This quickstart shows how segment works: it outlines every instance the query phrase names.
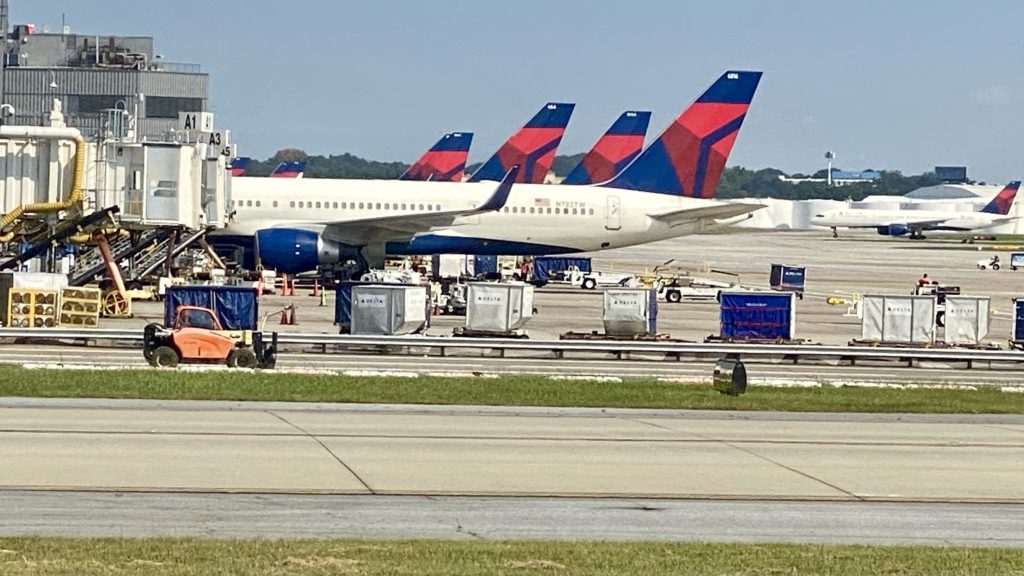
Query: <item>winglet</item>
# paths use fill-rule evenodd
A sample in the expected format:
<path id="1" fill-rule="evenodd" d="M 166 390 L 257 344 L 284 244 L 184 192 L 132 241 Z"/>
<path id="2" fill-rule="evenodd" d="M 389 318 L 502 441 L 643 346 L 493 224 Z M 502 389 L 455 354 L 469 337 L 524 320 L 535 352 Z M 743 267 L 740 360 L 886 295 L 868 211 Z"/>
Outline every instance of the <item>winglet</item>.
<path id="1" fill-rule="evenodd" d="M 505 205 L 509 197 L 510 193 L 520 171 L 520 165 L 516 164 L 509 169 L 490 198 L 483 204 L 477 207 L 472 213 L 475 214 L 501 210 Z"/>

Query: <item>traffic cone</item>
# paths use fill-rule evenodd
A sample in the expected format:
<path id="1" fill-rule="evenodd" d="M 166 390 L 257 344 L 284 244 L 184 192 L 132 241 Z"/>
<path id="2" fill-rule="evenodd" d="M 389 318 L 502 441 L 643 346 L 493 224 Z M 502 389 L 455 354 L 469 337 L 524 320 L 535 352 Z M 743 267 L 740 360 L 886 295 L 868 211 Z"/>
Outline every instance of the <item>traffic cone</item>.
<path id="1" fill-rule="evenodd" d="M 289 307 L 291 312 L 289 321 L 289 325 L 297 325 L 296 312 L 296 307 L 293 305 Z"/>
<path id="2" fill-rule="evenodd" d="M 288 309 L 286 308 L 281 311 L 280 324 L 281 325 L 287 325 L 289 324 L 288 313 Z"/>
<path id="3" fill-rule="evenodd" d="M 320 292 L 319 306 L 322 307 L 326 307 L 326 292 L 322 290 Z"/>
<path id="4" fill-rule="evenodd" d="M 314 297 L 318 297 L 321 293 L 318 281 L 316 278 L 314 281 L 314 285 L 311 293 L 310 296 Z"/>

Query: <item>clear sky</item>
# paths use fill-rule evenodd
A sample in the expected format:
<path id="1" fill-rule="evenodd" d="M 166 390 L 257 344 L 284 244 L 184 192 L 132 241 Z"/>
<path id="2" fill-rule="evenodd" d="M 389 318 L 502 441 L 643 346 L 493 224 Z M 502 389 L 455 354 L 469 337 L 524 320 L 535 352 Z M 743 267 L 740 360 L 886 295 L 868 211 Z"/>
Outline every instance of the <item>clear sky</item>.
<path id="1" fill-rule="evenodd" d="M 808 172 L 824 167 L 823 152 L 835 149 L 842 169 L 896 169 L 915 174 L 939 165 L 968 165 L 971 178 L 997 183 L 1024 176 L 1024 164 L 1017 139 L 1024 126 L 1022 103 L 1024 49 L 1018 30 L 1024 19 L 1024 1 L 722 0 L 707 3 L 672 0 L 595 1 L 379 0 L 296 0 L 289 2 L 226 0 L 11 0 L 11 23 L 33 23 L 58 32 L 63 13 L 74 33 L 156 36 L 156 51 L 168 61 L 199 63 L 211 76 L 211 102 L 218 127 L 232 129 L 243 153 L 261 159 L 284 147 L 299 147 L 312 154 L 350 153 L 373 159 L 411 162 L 446 130 L 475 131 L 471 161 L 483 160 L 548 99 L 578 103 L 560 152 L 584 152 L 623 109 L 653 109 L 650 139 L 726 68 L 764 70 L 765 74 L 729 164 Z"/>

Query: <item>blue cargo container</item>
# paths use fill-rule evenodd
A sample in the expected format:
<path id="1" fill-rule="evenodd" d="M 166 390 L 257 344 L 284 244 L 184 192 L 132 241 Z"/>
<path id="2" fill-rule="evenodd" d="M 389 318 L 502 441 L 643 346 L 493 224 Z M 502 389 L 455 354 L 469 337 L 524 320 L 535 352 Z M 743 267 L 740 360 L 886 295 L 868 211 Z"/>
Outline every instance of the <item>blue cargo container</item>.
<path id="1" fill-rule="evenodd" d="M 168 286 L 165 296 L 165 326 L 172 326 L 177 308 L 181 306 L 197 306 L 211 309 L 224 329 L 229 330 L 257 330 L 259 323 L 257 290 L 250 287 L 195 285 Z"/>
<path id="2" fill-rule="evenodd" d="M 572 267 L 578 268 L 581 272 L 588 273 L 592 271 L 590 258 L 554 257 L 539 257 L 534 259 L 533 264 L 533 280 L 543 282 L 564 280 L 562 273 Z"/>
<path id="3" fill-rule="evenodd" d="M 1012 339 L 1015 344 L 1024 345 L 1024 298 L 1019 299 L 1014 299 L 1014 309 L 1015 309 L 1013 330 Z"/>
<path id="4" fill-rule="evenodd" d="M 336 288 L 335 310 L 334 323 L 339 326 L 340 333 L 347 333 L 351 330 L 352 314 L 352 287 L 358 285 L 393 285 L 395 284 L 353 281 L 339 283 Z M 426 323 L 424 329 L 429 328 L 432 309 L 432 303 L 429 291 L 429 286 L 423 286 L 423 290 L 427 291 L 426 306 Z"/>
<path id="5" fill-rule="evenodd" d="M 805 267 L 801 267 L 776 264 L 771 264 L 770 279 L 770 285 L 773 290 L 789 292 L 795 292 L 802 300 L 805 284 Z"/>
<path id="6" fill-rule="evenodd" d="M 1015 271 L 1019 268 L 1024 268 L 1024 253 L 1018 253 L 1011 253 L 1010 263 L 1011 269 Z"/>
<path id="7" fill-rule="evenodd" d="M 722 292 L 720 300 L 720 336 L 725 339 L 738 340 L 789 340 L 793 338 L 795 319 L 795 293 L 783 294 L 765 292 Z"/>
<path id="8" fill-rule="evenodd" d="M 498 271 L 498 261 L 496 255 L 477 255 L 475 258 L 474 274 L 478 276 L 488 274 L 496 274 Z"/>

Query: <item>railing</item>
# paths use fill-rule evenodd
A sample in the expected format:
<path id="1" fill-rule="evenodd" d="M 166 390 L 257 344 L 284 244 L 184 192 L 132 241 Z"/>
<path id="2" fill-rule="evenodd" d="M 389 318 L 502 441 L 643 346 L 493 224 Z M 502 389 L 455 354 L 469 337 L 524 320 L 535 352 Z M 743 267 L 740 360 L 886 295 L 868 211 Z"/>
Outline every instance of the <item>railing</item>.
<path id="1" fill-rule="evenodd" d="M 398 354 L 424 354 L 424 348 L 442 356 L 457 355 L 459 350 L 496 351 L 503 357 L 508 352 L 530 353 L 558 359 L 570 354 L 609 354 L 621 359 L 681 360 L 692 359 L 715 359 L 732 355 L 746 361 L 798 362 L 808 360 L 835 360 L 851 363 L 868 360 L 886 360 L 900 362 L 912 367 L 923 361 L 966 363 L 968 367 L 997 367 L 1020 368 L 1024 363 L 1024 352 L 1012 350 L 996 350 L 961 348 L 932 348 L 877 346 L 838 346 L 779 344 L 705 343 L 625 341 L 565 340 L 524 340 L 493 338 L 470 338 L 419 336 L 359 336 L 332 334 L 285 333 L 278 333 L 279 345 L 307 346 L 323 353 L 349 351 L 370 351 Z M 17 339 L 32 341 L 101 341 L 142 343 L 142 330 L 75 329 L 55 328 L 0 328 L 0 339 Z"/>

